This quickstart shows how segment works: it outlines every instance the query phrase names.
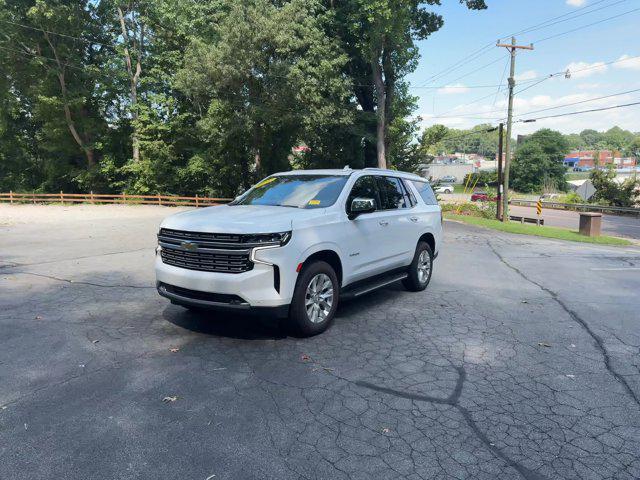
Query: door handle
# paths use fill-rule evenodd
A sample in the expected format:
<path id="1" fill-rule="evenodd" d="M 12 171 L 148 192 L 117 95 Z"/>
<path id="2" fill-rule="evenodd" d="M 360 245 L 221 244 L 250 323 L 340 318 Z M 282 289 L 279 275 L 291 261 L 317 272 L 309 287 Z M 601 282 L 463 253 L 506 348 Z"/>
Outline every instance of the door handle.
<path id="1" fill-rule="evenodd" d="M 386 226 L 390 223 L 388 221 L 384 220 L 380 220 L 379 223 L 382 226 Z"/>
<path id="2" fill-rule="evenodd" d="M 411 216 L 413 217 L 410 217 L 410 220 L 415 223 L 416 222 L 420 219 L 419 218 L 415 216 Z"/>

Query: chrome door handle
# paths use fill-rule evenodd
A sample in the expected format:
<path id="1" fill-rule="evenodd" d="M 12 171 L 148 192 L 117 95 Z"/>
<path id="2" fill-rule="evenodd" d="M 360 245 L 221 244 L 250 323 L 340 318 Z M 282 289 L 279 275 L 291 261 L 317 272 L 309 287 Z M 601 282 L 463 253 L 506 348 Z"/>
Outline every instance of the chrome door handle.
<path id="1" fill-rule="evenodd" d="M 380 220 L 379 223 L 382 226 L 386 226 L 390 223 L 389 222 L 384 220 Z"/>
<path id="2" fill-rule="evenodd" d="M 410 217 L 410 219 L 412 222 L 416 222 L 420 219 L 419 218 L 415 216 L 411 216 L 413 217 Z"/>

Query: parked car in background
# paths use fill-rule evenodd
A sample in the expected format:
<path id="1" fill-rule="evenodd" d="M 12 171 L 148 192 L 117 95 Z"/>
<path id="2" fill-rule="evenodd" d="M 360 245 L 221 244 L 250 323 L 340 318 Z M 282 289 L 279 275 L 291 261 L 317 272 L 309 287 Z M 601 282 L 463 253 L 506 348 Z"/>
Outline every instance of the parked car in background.
<path id="1" fill-rule="evenodd" d="M 155 265 L 158 293 L 176 304 L 195 309 L 213 309 L 270 311 L 289 319 L 292 327 L 301 335 L 308 336 L 323 332 L 332 322 L 339 300 L 360 295 L 401 280 L 409 291 L 423 291 L 429 283 L 442 238 L 442 222 L 441 209 L 427 180 L 414 174 L 381 169 L 347 170 L 315 170 L 278 173 L 267 177 L 229 204 L 181 212 L 165 219 L 160 227 Z"/>
<path id="2" fill-rule="evenodd" d="M 497 199 L 496 197 L 490 196 L 487 192 L 483 191 L 475 191 L 471 196 L 471 200 L 472 202 L 476 202 L 480 201 L 483 202 L 492 201 L 496 201 Z"/>
<path id="3" fill-rule="evenodd" d="M 435 192 L 441 194 L 452 194 L 454 191 L 454 187 L 451 185 L 441 185 L 437 187 L 436 186 Z"/>
<path id="4" fill-rule="evenodd" d="M 540 198 L 543 200 L 557 200 L 560 196 L 560 194 L 556 193 L 546 193 L 540 196 Z"/>
<path id="5" fill-rule="evenodd" d="M 442 183 L 454 183 L 457 181 L 457 177 L 451 175 L 448 175 L 441 177 L 440 180 Z"/>

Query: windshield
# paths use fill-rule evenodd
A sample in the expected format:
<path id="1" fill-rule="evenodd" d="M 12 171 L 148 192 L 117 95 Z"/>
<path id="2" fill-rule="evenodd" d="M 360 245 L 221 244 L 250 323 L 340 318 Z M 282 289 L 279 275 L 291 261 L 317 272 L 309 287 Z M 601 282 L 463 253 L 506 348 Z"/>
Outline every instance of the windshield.
<path id="1" fill-rule="evenodd" d="M 269 177 L 257 184 L 238 199 L 230 204 L 235 205 L 264 205 L 303 208 L 324 208 L 334 204 L 349 177 L 342 175 L 283 175 Z"/>

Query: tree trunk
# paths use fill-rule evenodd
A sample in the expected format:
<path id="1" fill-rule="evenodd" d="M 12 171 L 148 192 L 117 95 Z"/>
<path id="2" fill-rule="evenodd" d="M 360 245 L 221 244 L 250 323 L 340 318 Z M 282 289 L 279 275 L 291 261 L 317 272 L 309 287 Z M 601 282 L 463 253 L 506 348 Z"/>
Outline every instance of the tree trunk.
<path id="1" fill-rule="evenodd" d="M 367 132 L 364 141 L 363 155 L 364 157 L 364 167 L 377 167 L 377 155 L 375 141 L 373 140 L 376 136 L 376 122 L 370 121 L 369 115 L 372 119 L 375 114 L 376 106 L 372 88 L 368 87 L 356 86 L 354 90 L 356 98 L 364 114 L 366 114 L 363 125 Z M 369 73 L 368 78 L 372 77 Z"/>
<path id="2" fill-rule="evenodd" d="M 77 130 L 71 111 L 68 100 L 68 95 L 64 70 L 64 66 L 60 60 L 56 49 L 51 41 L 47 32 L 45 32 L 44 36 L 52 50 L 56 63 L 58 67 L 57 76 L 61 90 L 65 120 L 68 128 L 72 136 L 85 155 L 87 162 L 87 167 L 90 168 L 95 165 L 94 149 L 88 143 L 84 142 Z"/>
<path id="3" fill-rule="evenodd" d="M 385 49 L 382 62 L 384 75 L 385 91 L 385 128 L 384 133 L 385 155 L 388 155 L 390 150 L 390 144 L 389 127 L 394 119 L 392 105 L 394 96 L 395 84 L 395 74 L 390 55 L 387 49 Z"/>
<path id="4" fill-rule="evenodd" d="M 136 67 L 135 74 L 133 70 L 131 57 L 128 46 L 129 42 L 129 37 L 123 12 L 119 5 L 117 10 L 124 42 L 124 53 L 128 75 L 130 82 L 130 94 L 133 129 L 132 138 L 132 154 L 134 162 L 138 162 L 140 158 L 139 140 L 136 122 L 138 119 L 138 113 L 137 106 L 138 102 L 137 95 L 137 84 L 142 73 L 141 60 L 143 48 L 144 34 L 144 24 L 140 28 L 140 36 L 137 50 Z M 134 49 L 135 47 L 135 39 L 134 41 Z"/>
<path id="5" fill-rule="evenodd" d="M 387 168 L 386 159 L 385 143 L 386 121 L 386 97 L 385 86 L 381 67 L 379 61 L 380 55 L 380 51 L 375 51 L 371 60 L 372 71 L 375 85 L 377 106 L 376 114 L 377 118 L 376 138 L 377 158 L 378 168 Z"/>

